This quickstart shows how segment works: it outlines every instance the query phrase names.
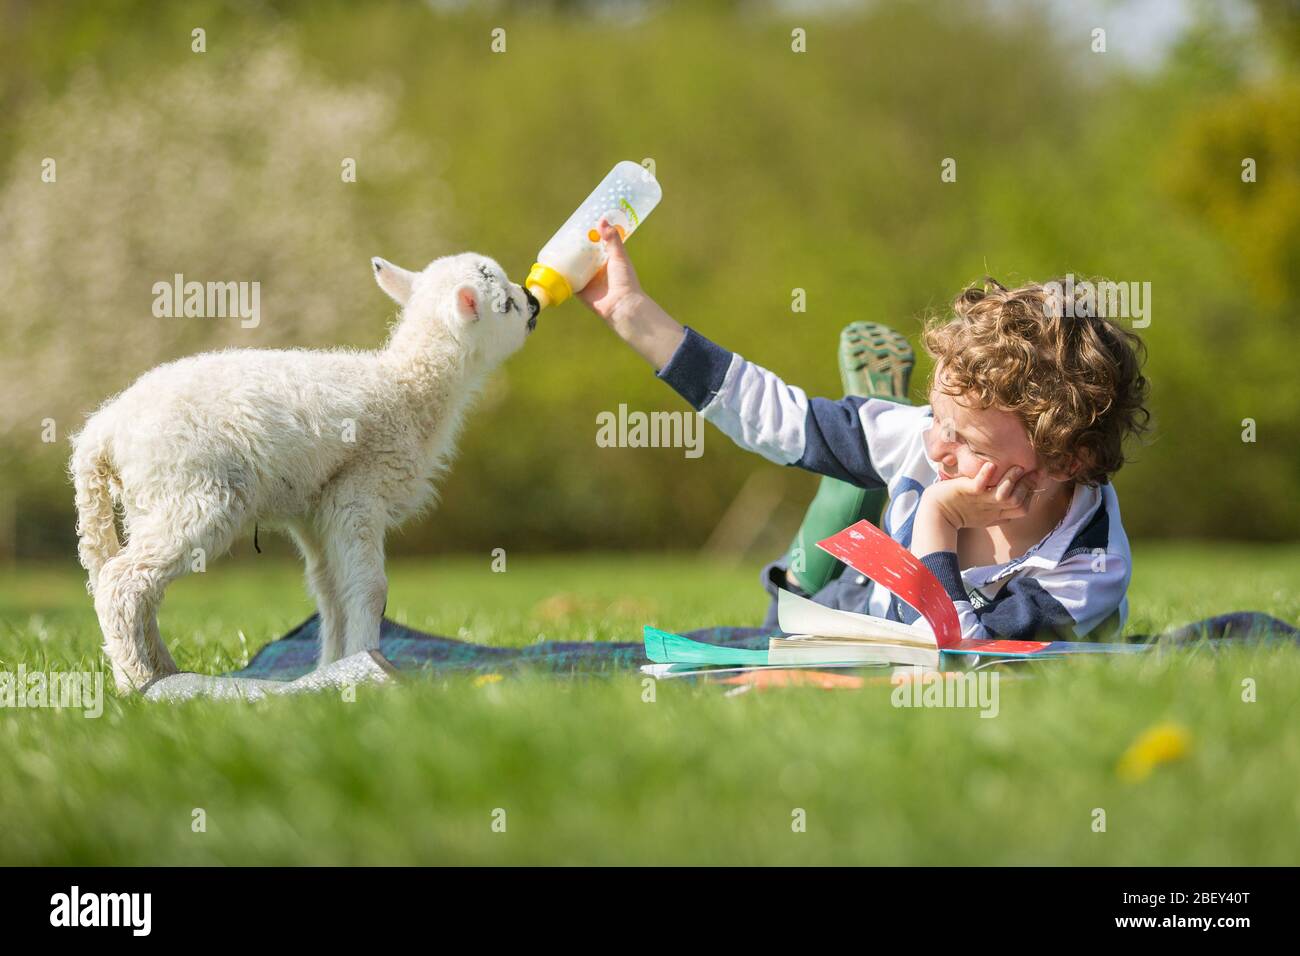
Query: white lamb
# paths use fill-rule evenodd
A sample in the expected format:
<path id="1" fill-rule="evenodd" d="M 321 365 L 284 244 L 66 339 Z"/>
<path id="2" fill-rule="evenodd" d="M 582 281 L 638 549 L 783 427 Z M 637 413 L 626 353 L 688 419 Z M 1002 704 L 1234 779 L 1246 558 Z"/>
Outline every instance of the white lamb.
<path id="1" fill-rule="evenodd" d="M 378 258 L 372 260 L 376 281 L 403 309 L 386 345 L 378 351 L 232 349 L 198 355 L 156 367 L 94 413 L 72 441 L 71 471 L 76 493 L 79 547 L 117 687 L 124 693 L 178 670 L 159 633 L 156 615 L 166 585 L 197 563 L 220 556 L 239 533 L 257 524 L 291 533 L 306 562 L 308 586 L 320 613 L 320 665 L 377 646 L 388 589 L 384 566 L 384 532 L 433 501 L 433 480 L 448 468 L 464 413 L 489 372 L 517 350 L 536 325 L 537 301 L 486 257 L 469 253 L 437 259 L 417 274 Z M 114 506 L 121 509 L 125 543 L 118 542 Z"/>

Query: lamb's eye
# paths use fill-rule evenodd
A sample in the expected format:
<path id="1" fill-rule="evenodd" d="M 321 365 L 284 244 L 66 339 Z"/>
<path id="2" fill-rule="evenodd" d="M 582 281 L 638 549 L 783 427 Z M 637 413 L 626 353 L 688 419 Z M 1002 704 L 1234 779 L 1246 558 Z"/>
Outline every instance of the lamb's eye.
<path id="1" fill-rule="evenodd" d="M 507 297 L 504 311 L 507 313 L 513 309 L 517 308 L 517 304 L 513 298 Z"/>

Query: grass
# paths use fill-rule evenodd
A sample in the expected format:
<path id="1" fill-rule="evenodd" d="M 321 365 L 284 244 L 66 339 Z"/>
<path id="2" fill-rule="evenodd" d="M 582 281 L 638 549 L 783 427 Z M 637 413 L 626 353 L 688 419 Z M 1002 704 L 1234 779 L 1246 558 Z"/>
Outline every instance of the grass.
<path id="1" fill-rule="evenodd" d="M 418 681 L 401 688 L 360 688 L 353 703 L 332 694 L 244 703 L 155 704 L 108 695 L 100 719 L 49 709 L 0 709 L 0 864 L 694 863 L 985 864 L 1060 863 L 1118 865 L 1293 864 L 1300 849 L 1300 728 L 1293 719 L 1300 655 L 1284 649 L 1145 660 L 1076 661 L 1045 667 L 1035 679 L 1003 681 L 997 718 L 984 720 L 975 709 L 895 709 L 887 686 L 845 693 L 798 689 L 724 697 L 719 688 L 662 682 L 649 703 L 638 674 L 588 680 Z M 396 563 L 391 569 L 390 614 L 416 627 L 507 645 L 538 639 L 634 639 L 648 621 L 670 629 L 756 620 L 765 606 L 753 567 L 729 568 L 683 558 L 636 556 L 566 558 L 518 556 L 503 575 L 490 572 L 488 558 Z M 1300 547 L 1139 546 L 1130 626 L 1144 631 L 1231 609 L 1262 609 L 1294 623 L 1300 616 Z M 295 565 L 265 555 L 254 562 L 220 564 L 171 588 L 161 622 L 182 667 L 212 672 L 228 669 L 310 612 Z M 0 573 L 0 669 L 101 669 L 93 615 L 78 575 L 52 566 Z M 1183 726 L 1191 738 L 1187 753 L 1132 783 L 1116 775 L 1118 758 L 1144 730 L 1167 721 Z M 1256 682 L 1257 702 L 1242 702 L 1244 679 Z M 1098 807 L 1105 812 L 1105 833 L 1092 828 Z M 806 815 L 805 833 L 791 828 L 798 810 Z"/>

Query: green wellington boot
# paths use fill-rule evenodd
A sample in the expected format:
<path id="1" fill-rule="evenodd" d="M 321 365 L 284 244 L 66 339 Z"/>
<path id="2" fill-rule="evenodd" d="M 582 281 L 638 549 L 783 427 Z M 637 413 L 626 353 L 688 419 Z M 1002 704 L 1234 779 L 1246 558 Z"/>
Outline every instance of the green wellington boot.
<path id="1" fill-rule="evenodd" d="M 789 575 L 800 589 L 809 594 L 815 593 L 839 575 L 846 566 L 815 546 L 817 542 L 864 518 L 878 525 L 888 496 L 884 489 L 863 489 L 831 477 L 824 477 L 788 552 Z M 908 404 L 907 393 L 915 359 L 913 349 L 903 335 L 881 324 L 870 322 L 855 322 L 845 327 L 841 334 L 838 354 L 839 366 L 845 395 L 886 399 Z"/>

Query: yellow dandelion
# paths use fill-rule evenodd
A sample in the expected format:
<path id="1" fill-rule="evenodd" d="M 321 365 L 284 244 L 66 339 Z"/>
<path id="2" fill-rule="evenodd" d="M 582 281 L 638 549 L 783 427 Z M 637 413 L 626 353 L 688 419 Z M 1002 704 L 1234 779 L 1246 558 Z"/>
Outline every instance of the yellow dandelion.
<path id="1" fill-rule="evenodd" d="M 501 681 L 504 677 L 498 673 L 481 674 L 473 679 L 473 687 L 480 687 Z"/>
<path id="2" fill-rule="evenodd" d="M 1119 760 L 1116 771 L 1120 778 L 1129 782 L 1144 780 L 1155 766 L 1183 758 L 1191 749 L 1191 735 L 1182 725 L 1172 722 L 1165 722 L 1149 728 L 1138 736 Z"/>

